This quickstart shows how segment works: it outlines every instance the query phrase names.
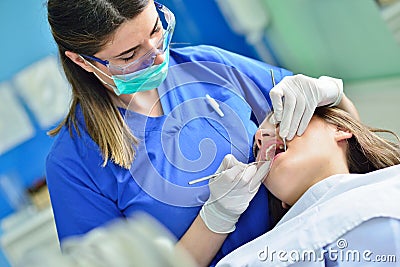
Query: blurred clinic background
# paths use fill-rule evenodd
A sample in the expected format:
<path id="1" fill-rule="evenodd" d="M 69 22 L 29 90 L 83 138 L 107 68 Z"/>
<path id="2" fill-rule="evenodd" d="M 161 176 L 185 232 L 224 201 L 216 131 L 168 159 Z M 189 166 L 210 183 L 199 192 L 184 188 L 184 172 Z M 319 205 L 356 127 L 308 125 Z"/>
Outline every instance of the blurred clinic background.
<path id="1" fill-rule="evenodd" d="M 327 75 L 344 79 L 346 93 L 355 103 L 364 122 L 371 125 L 391 129 L 400 135 L 400 104 L 400 2 L 395 0 L 332 0 L 328 1 L 312 0 L 159 0 L 175 14 L 177 23 L 173 39 L 176 46 L 204 44 L 213 45 L 301 73 L 315 77 Z M 0 266 L 11 266 L 33 248 L 58 246 L 45 180 L 44 164 L 46 155 L 53 140 L 45 133 L 59 123 L 65 114 L 69 103 L 69 88 L 60 72 L 55 45 L 50 33 L 46 17 L 45 0 L 0 0 L 0 7 L 0 60 L 0 246 Z"/>

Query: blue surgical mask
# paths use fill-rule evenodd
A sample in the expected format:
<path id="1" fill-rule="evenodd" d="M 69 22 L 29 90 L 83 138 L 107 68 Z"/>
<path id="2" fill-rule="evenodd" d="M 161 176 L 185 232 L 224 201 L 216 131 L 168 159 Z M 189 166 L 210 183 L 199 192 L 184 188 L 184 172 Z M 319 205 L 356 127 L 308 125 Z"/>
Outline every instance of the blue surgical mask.
<path id="1" fill-rule="evenodd" d="M 159 87 L 166 77 L 168 72 L 169 58 L 169 49 L 167 49 L 164 54 L 164 61 L 158 65 L 154 65 L 146 69 L 141 70 L 128 74 L 126 74 L 121 77 L 118 75 L 113 75 L 112 78 L 115 84 L 116 88 L 113 89 L 117 95 L 124 94 L 130 94 L 138 92 L 151 90 Z"/>

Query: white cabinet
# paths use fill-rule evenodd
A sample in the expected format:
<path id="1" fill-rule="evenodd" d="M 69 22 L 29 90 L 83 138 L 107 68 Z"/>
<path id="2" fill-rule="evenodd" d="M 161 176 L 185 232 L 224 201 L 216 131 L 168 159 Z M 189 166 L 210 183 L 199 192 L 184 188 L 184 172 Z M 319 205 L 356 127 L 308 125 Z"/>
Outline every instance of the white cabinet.
<path id="1" fill-rule="evenodd" d="M 28 209 L 14 214 L 9 217 L 4 219 L 2 223 L 4 233 L 0 238 L 0 243 L 5 255 L 12 266 L 21 261 L 26 253 L 35 253 L 35 251 L 50 251 L 48 250 L 54 251 L 54 249 L 59 249 L 59 245 L 52 210 L 49 206 L 48 208 L 38 211 L 34 209 Z M 47 255 L 43 255 L 44 258 Z"/>

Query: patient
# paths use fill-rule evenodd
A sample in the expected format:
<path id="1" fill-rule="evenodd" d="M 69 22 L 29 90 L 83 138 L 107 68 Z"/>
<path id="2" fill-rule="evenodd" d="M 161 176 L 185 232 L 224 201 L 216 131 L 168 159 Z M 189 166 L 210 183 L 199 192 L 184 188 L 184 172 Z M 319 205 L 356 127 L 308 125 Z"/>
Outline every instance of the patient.
<path id="1" fill-rule="evenodd" d="M 365 266 L 372 263 L 376 266 L 375 255 L 395 255 L 400 249 L 400 210 L 398 206 L 400 199 L 400 165 L 394 166 L 400 163 L 400 150 L 397 136 L 393 132 L 366 127 L 341 110 L 333 108 L 321 107 L 316 110 L 305 133 L 287 142 L 287 151 L 282 150 L 283 141 L 275 137 L 275 128 L 268 117 L 261 125 L 256 135 L 256 147 L 257 160 L 270 160 L 269 148 L 276 145 L 276 152 L 269 172 L 263 183 L 269 190 L 273 196 L 270 200 L 270 205 L 276 205 L 273 198 L 278 199 L 280 207 L 275 208 L 278 223 L 274 229 L 239 248 L 221 260 L 217 266 L 286 266 L 291 264 L 305 266 Z M 378 132 L 392 134 L 395 138 L 391 141 L 377 135 Z M 340 258 L 352 253 L 357 259 Z M 289 210 L 283 217 L 282 209 Z"/>

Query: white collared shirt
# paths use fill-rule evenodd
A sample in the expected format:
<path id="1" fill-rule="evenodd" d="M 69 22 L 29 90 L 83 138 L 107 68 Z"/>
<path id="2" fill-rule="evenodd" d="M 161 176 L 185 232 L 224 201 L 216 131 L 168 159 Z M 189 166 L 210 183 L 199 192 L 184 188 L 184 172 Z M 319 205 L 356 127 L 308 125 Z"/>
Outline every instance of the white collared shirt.
<path id="1" fill-rule="evenodd" d="M 275 228 L 254 240 L 237 249 L 222 259 L 216 266 L 227 266 L 326 266 L 327 253 L 323 250 L 334 249 L 334 245 L 345 246 L 337 253 L 353 250 L 361 244 L 370 246 L 372 250 L 376 241 L 365 234 L 375 229 L 375 231 L 388 230 L 387 225 L 392 225 L 391 231 L 384 236 L 380 235 L 389 245 L 385 251 L 394 254 L 400 250 L 400 206 L 400 164 L 366 174 L 342 174 L 329 177 L 312 186 L 295 204 L 282 219 Z M 311 255 L 313 252 L 316 256 L 314 260 L 307 258 L 303 261 L 295 261 L 296 257 L 300 255 Z M 334 266 L 354 266 L 356 262 L 343 261 L 340 263 L 336 262 Z M 367 262 L 361 262 L 359 266 L 368 266 Z M 388 266 L 397 266 L 393 262 Z M 387 238 L 392 238 L 392 245 Z M 397 258 L 398 263 L 400 259 L 400 253 Z M 345 240 L 346 237 L 353 240 Z"/>

